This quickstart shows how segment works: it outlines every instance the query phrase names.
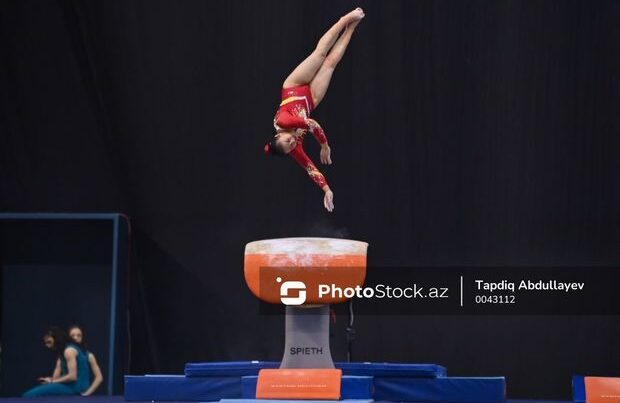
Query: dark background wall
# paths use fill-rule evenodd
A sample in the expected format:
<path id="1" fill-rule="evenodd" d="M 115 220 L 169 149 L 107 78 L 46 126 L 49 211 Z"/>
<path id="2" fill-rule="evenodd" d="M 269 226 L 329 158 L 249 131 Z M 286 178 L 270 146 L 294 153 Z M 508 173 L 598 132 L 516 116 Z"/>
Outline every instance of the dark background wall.
<path id="1" fill-rule="evenodd" d="M 279 359 L 283 340 L 282 318 L 259 315 L 257 304 L 243 284 L 242 256 L 245 243 L 256 239 L 292 236 L 342 236 L 369 241 L 369 266 L 468 265 L 618 265 L 620 220 L 618 171 L 620 86 L 620 3 L 613 1 L 218 1 L 19 1 L 4 1 L 0 7 L 0 207 L 4 211 L 121 211 L 132 217 L 133 234 L 130 294 L 131 373 L 181 373 L 186 360 Z M 356 360 L 430 362 L 446 365 L 451 375 L 506 375 L 511 397 L 569 397 L 571 374 L 620 375 L 619 325 L 616 317 L 562 317 L 364 316 L 357 318 Z M 266 159 L 261 146 L 273 133 L 272 121 L 284 77 L 313 47 L 319 36 L 341 15 L 358 4 L 367 14 L 336 72 L 328 96 L 313 115 L 325 128 L 332 145 L 334 165 L 323 169 L 335 193 L 336 211 L 330 215 L 324 211 L 320 193 L 292 161 Z M 345 358 L 344 318 L 339 318 L 332 332 L 335 359 Z M 309 142 L 309 155 L 318 158 L 318 148 Z"/>

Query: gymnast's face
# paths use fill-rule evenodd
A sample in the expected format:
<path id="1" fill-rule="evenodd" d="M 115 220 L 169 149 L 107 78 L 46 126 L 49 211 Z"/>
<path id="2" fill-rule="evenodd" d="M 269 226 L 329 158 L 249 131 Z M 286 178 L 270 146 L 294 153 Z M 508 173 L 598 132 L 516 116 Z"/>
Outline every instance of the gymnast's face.
<path id="1" fill-rule="evenodd" d="M 297 145 L 297 141 L 295 137 L 291 134 L 287 132 L 282 132 L 276 135 L 276 143 L 279 148 L 286 154 L 290 153 Z"/>
<path id="2" fill-rule="evenodd" d="M 82 342 L 83 337 L 81 329 L 77 327 L 75 327 L 70 330 L 69 335 L 73 341 L 74 341 L 79 344 L 80 343 Z"/>
<path id="3" fill-rule="evenodd" d="M 52 349 L 54 345 L 54 338 L 51 336 L 47 335 L 43 337 L 43 340 L 44 344 L 47 348 Z"/>

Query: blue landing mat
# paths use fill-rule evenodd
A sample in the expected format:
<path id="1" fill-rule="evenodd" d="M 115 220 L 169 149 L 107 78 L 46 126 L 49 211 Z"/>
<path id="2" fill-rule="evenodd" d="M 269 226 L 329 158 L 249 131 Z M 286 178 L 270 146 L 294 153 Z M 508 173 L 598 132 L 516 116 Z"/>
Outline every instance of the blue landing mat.
<path id="1" fill-rule="evenodd" d="M 434 364 L 420 364 L 398 363 L 381 363 L 359 362 L 336 362 L 335 367 L 341 369 L 345 375 L 369 376 L 380 377 L 400 377 L 423 378 L 428 378 L 445 377 L 447 373 L 446 367 Z"/>
<path id="2" fill-rule="evenodd" d="M 199 377 L 222 376 L 238 376 L 236 377 L 256 375 L 260 369 L 276 369 L 280 367 L 280 362 L 272 361 L 231 361 L 229 362 L 212 362 L 190 363 L 186 363 L 184 372 L 187 377 Z"/>
<path id="3" fill-rule="evenodd" d="M 198 378 L 189 378 L 182 375 L 146 375 L 144 376 L 125 376 L 125 399 L 128 401 L 216 401 L 227 398 L 232 399 L 241 397 L 241 377 L 220 377 Z"/>
<path id="4" fill-rule="evenodd" d="M 345 400 L 362 399 L 363 401 L 372 400 L 373 392 L 373 378 L 369 376 L 357 376 L 343 375 L 341 381 L 341 399 Z M 242 399 L 255 399 L 258 376 L 244 376 L 242 379 Z M 266 401 L 261 399 L 261 402 Z"/>
<path id="5" fill-rule="evenodd" d="M 380 400 L 406 402 L 471 402 L 479 403 L 504 402 L 506 394 L 505 377 L 457 377 L 431 378 L 399 378 L 375 377 L 374 382 L 375 389 L 374 400 Z"/>
<path id="6" fill-rule="evenodd" d="M 342 385 L 342 399 L 373 399 L 377 401 L 416 402 L 440 402 L 444 403 L 455 402 L 496 403 L 505 401 L 505 381 L 504 377 L 484 378 L 478 377 L 472 378 L 460 377 L 425 378 L 370 377 L 343 376 Z M 125 396 L 128 401 L 216 401 L 222 399 L 236 399 L 255 397 L 256 376 L 242 377 L 193 377 L 162 375 L 160 376 L 125 376 Z"/>
<path id="7" fill-rule="evenodd" d="M 445 377 L 447 373 L 446 368 L 442 366 L 433 364 L 380 363 L 358 362 L 349 363 L 345 362 L 336 362 L 335 367 L 343 370 L 343 375 L 364 376 L 403 377 L 422 377 L 426 378 Z M 232 376 L 252 376 L 257 375 L 260 369 L 267 369 L 279 368 L 279 362 L 269 361 L 240 361 L 236 362 L 217 362 L 187 363 L 185 367 L 185 375 L 189 377 Z"/>
<path id="8" fill-rule="evenodd" d="M 373 399 L 379 401 L 442 403 L 462 402 L 495 403 L 505 401 L 505 379 L 501 377 L 487 378 L 447 377 L 445 367 L 433 364 L 358 363 L 347 363 L 337 362 L 336 367 L 343 370 L 342 391 L 342 399 Z M 269 361 L 239 361 L 226 362 L 188 363 L 185 368 L 186 376 L 147 376 L 141 377 L 129 376 L 125 377 L 125 396 L 128 401 L 153 400 L 166 401 L 217 401 L 221 399 L 229 399 L 254 398 L 258 371 L 265 368 L 279 368 L 279 362 Z"/>
<path id="9" fill-rule="evenodd" d="M 121 403 L 125 402 L 124 396 L 102 396 L 96 395 L 98 396 L 80 397 L 82 396 L 52 397 L 43 397 L 26 400 L 19 397 L 0 398 L 0 403 Z M 506 403 L 573 403 L 572 401 L 530 400 L 507 400 Z M 170 403 L 192 403 L 188 401 L 175 401 Z M 351 401 L 356 403 L 361 401 Z"/>

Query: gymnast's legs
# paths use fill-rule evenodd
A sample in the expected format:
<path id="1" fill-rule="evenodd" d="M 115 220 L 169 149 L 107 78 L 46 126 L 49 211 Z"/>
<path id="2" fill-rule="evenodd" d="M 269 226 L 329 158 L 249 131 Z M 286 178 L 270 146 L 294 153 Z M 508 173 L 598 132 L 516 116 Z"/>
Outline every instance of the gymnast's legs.
<path id="1" fill-rule="evenodd" d="M 319 40 L 316 48 L 305 60 L 301 62 L 285 80 L 282 88 L 286 88 L 309 84 L 315 107 L 316 108 L 325 95 L 334 69 L 343 56 L 355 28 L 364 15 L 362 8 L 357 8 L 344 16 L 325 33 Z"/>

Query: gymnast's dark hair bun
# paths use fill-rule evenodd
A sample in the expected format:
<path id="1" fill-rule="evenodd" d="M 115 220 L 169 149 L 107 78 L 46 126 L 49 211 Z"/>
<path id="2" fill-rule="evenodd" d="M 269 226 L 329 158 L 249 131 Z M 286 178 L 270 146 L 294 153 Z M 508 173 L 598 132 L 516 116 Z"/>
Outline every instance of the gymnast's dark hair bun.
<path id="1" fill-rule="evenodd" d="M 276 138 L 273 138 L 271 141 L 267 142 L 264 146 L 264 150 L 265 154 L 270 155 L 280 156 L 284 156 L 285 154 L 281 149 L 276 143 Z"/>

